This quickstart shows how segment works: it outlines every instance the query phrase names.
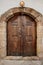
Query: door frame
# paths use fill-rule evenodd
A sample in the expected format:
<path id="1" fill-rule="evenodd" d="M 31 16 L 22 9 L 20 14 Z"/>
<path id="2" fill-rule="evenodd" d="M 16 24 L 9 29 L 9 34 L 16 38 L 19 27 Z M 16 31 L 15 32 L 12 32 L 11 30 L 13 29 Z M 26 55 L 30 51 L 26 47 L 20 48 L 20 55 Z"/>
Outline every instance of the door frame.
<path id="1" fill-rule="evenodd" d="M 3 24 L 5 24 L 5 26 L 7 26 L 7 21 L 8 21 L 8 19 L 9 19 L 14 16 L 15 13 L 22 12 L 26 13 L 28 15 L 33 18 L 37 24 L 37 41 L 36 42 L 37 42 L 37 49 L 36 50 L 37 50 L 37 56 L 40 57 L 41 55 L 40 53 L 43 53 L 41 52 L 41 49 L 39 50 L 39 47 L 42 42 L 41 40 L 40 37 L 39 37 L 40 35 L 38 35 L 39 32 L 38 32 L 38 29 L 41 30 L 38 28 L 38 23 L 41 23 L 40 25 L 42 25 L 42 18 L 43 18 L 42 14 L 39 13 L 40 13 L 33 9 L 28 7 L 15 7 L 15 8 L 12 8 L 6 12 L 1 16 L 0 21 L 2 23 L 2 22 L 5 22 Z M 6 36 L 5 45 L 4 45 L 5 47 L 4 48 L 1 48 L 4 51 L 0 53 L 1 56 L 1 58 L 7 57 L 8 60 L 10 58 L 10 59 L 12 58 L 13 60 L 14 58 L 10 57 L 7 56 L 7 50 L 6 50 L 6 47 L 7 47 L 7 41 L 6 40 L 7 40 L 7 36 Z M 20 59 L 20 57 L 18 57 L 16 59 Z M 23 57 L 21 57 L 21 60 Z M 5 29 L 6 30 L 6 28 Z M 3 52 L 5 52 L 3 53 Z M 6 31 L 7 32 L 7 31 Z M 6 34 L 7 35 L 7 34 Z M 39 52 L 40 52 L 40 53 Z"/>

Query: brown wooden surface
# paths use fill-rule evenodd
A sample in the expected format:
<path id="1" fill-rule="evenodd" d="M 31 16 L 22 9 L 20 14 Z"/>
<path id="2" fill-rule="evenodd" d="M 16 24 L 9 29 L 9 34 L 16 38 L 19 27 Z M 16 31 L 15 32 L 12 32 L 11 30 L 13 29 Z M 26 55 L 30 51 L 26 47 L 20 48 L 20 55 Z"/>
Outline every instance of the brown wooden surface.
<path id="1" fill-rule="evenodd" d="M 7 29 L 8 33 L 7 32 L 8 36 L 8 49 L 7 47 L 8 53 L 6 54 L 13 56 L 31 56 L 36 55 L 36 35 L 35 31 L 36 33 L 35 21 L 27 15 L 22 13 L 18 13 L 14 15 L 14 17 L 9 20 L 7 25 L 9 25 L 7 27 L 8 31 Z"/>

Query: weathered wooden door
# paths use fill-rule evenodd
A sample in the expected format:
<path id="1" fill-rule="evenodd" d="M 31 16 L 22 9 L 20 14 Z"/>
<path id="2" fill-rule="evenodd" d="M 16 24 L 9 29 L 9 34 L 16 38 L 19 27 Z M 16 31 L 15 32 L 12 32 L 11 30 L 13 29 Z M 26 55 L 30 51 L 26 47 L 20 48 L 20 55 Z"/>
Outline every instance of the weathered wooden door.
<path id="1" fill-rule="evenodd" d="M 27 15 L 23 13 L 18 13 L 13 16 L 15 17 L 13 17 L 9 20 L 8 21 L 7 28 L 8 34 L 7 32 L 8 39 L 7 50 L 8 50 L 7 54 L 13 56 L 32 56 L 36 55 L 36 27 L 35 22 L 32 18 Z"/>

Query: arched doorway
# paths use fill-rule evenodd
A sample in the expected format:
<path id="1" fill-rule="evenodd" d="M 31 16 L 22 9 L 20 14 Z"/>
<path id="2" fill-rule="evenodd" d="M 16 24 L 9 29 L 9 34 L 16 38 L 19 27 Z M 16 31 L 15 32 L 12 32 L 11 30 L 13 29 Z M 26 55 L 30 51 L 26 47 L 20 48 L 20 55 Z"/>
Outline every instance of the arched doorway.
<path id="1" fill-rule="evenodd" d="M 31 17 L 26 14 L 22 12 L 23 13 L 15 13 L 13 17 L 12 18 L 8 20 L 7 29 L 8 33 L 7 31 L 7 42 L 8 40 L 7 47 L 7 55 L 10 56 L 35 56 L 36 54 L 36 23 Z"/>

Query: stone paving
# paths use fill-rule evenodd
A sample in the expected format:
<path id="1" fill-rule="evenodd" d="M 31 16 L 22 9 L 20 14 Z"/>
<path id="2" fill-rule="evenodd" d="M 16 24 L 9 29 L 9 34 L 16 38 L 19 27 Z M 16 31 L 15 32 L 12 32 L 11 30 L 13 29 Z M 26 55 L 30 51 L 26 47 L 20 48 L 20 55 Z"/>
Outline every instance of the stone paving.
<path id="1" fill-rule="evenodd" d="M 43 65 L 43 60 L 0 60 L 0 65 Z"/>

